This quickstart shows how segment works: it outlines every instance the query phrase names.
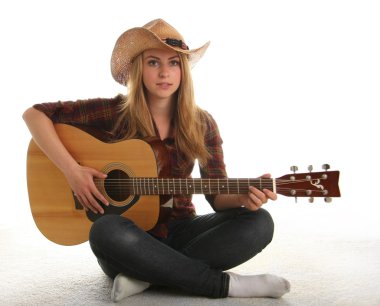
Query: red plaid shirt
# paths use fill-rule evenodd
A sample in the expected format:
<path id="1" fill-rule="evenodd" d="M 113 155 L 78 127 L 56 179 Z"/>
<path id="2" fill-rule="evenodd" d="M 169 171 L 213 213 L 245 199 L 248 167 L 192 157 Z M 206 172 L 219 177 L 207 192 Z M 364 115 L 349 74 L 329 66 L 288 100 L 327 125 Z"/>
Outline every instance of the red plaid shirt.
<path id="1" fill-rule="evenodd" d="M 115 139 L 112 131 L 120 114 L 119 110 L 123 100 L 123 96 L 119 95 L 113 98 L 101 98 L 72 101 L 36 104 L 34 107 L 43 112 L 55 123 L 62 123 L 86 127 L 95 128 L 103 140 L 110 142 L 118 141 L 123 139 L 123 132 L 120 137 Z M 210 120 L 206 121 L 207 129 L 205 136 L 205 142 L 211 157 L 205 165 L 200 168 L 201 178 L 226 178 L 227 176 L 223 159 L 222 142 L 216 122 L 210 115 Z M 192 196 L 177 195 L 173 197 L 173 203 L 172 207 L 160 207 L 160 218 L 158 223 L 151 233 L 160 237 L 165 237 L 167 234 L 167 225 L 168 221 L 174 219 L 187 218 L 196 215 L 194 204 L 192 202 Z M 190 178 L 194 166 L 194 161 L 184 159 L 182 154 L 176 150 L 173 137 L 165 140 L 163 142 L 168 150 L 172 177 L 181 178 Z M 207 195 L 206 198 L 213 207 L 214 197 Z"/>

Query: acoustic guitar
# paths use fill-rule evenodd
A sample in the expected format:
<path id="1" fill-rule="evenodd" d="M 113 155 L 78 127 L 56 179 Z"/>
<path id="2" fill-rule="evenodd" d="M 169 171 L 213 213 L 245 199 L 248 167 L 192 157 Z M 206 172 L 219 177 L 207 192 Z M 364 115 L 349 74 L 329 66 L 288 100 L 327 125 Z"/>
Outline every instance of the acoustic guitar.
<path id="1" fill-rule="evenodd" d="M 106 143 L 79 128 L 63 124 L 56 124 L 55 128 L 64 145 L 79 164 L 99 170 L 107 174 L 107 179 L 95 179 L 95 184 L 109 202 L 109 207 L 101 204 L 105 211 L 104 215 L 108 214 L 118 214 L 132 219 L 138 226 L 147 231 L 151 229 L 156 225 L 159 213 L 159 195 L 194 194 L 243 194 L 248 192 L 249 186 L 254 186 L 260 189 L 266 188 L 284 196 L 299 197 L 323 197 L 327 199 L 340 196 L 338 183 L 339 177 L 339 171 L 330 171 L 288 174 L 278 178 L 239 178 L 217 179 L 185 178 L 170 178 L 165 171 L 165 152 L 156 144 L 160 141 L 146 141 L 134 139 L 113 143 Z M 38 228 L 47 239 L 62 245 L 74 245 L 87 241 L 90 228 L 93 222 L 103 215 L 85 211 L 74 195 L 64 175 L 47 157 L 40 149 L 32 139 L 29 145 L 27 157 L 27 179 L 30 204 L 33 217 Z"/>

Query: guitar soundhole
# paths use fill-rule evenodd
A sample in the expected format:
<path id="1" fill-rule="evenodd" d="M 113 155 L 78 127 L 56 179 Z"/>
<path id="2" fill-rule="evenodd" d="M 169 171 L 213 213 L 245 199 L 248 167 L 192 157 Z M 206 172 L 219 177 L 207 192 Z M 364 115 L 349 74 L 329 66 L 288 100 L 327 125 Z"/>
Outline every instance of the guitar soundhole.
<path id="1" fill-rule="evenodd" d="M 115 169 L 108 172 L 107 177 L 105 181 L 104 187 L 105 191 L 109 197 L 113 200 L 117 202 L 122 202 L 126 200 L 130 195 L 128 193 L 128 189 L 129 189 L 126 182 L 129 177 L 127 173 L 123 171 L 118 169 Z"/>

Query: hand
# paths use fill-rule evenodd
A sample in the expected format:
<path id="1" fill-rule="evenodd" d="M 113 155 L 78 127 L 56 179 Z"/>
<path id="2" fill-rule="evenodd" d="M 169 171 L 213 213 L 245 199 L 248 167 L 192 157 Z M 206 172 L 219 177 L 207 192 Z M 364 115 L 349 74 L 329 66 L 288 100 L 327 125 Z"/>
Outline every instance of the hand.
<path id="1" fill-rule="evenodd" d="M 79 166 L 73 169 L 66 174 L 66 177 L 75 195 L 86 211 L 90 210 L 97 214 L 98 212 L 102 214 L 104 213 L 104 209 L 100 206 L 96 199 L 100 200 L 103 204 L 108 206 L 109 204 L 105 198 L 100 192 L 96 186 L 94 182 L 94 178 L 104 179 L 108 176 L 103 173 L 92 168 L 82 166 L 78 165 Z"/>
<path id="2" fill-rule="evenodd" d="M 244 195 L 239 195 L 239 200 L 242 205 L 248 209 L 254 211 L 258 210 L 261 206 L 267 203 L 268 199 L 272 200 L 276 200 L 277 199 L 277 195 L 272 191 L 267 189 L 263 189 L 262 191 L 250 185 L 248 194 Z M 269 174 L 265 174 L 261 176 L 259 177 L 261 178 L 269 178 L 272 176 Z"/>

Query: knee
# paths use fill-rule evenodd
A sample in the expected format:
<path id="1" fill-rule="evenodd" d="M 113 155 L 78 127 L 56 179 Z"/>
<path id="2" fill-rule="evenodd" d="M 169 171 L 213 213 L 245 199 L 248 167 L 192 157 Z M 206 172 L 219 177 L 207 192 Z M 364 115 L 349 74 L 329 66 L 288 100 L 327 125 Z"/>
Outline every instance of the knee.
<path id="1" fill-rule="evenodd" d="M 262 233 L 264 240 L 265 242 L 266 240 L 266 245 L 267 245 L 272 241 L 274 233 L 274 222 L 272 218 L 272 217 L 268 211 L 263 209 L 259 209 L 258 214 L 259 212 L 259 221 L 262 229 Z"/>
<path id="2" fill-rule="evenodd" d="M 90 230 L 89 237 L 89 243 L 100 246 L 107 245 L 118 239 L 117 237 L 122 233 L 126 233 L 128 230 L 128 228 L 135 226 L 132 221 L 119 215 L 110 214 L 101 217 L 94 222 Z"/>
<path id="3" fill-rule="evenodd" d="M 254 236 L 254 240 L 259 240 L 264 247 L 268 245 L 272 241 L 274 233 L 274 223 L 270 213 L 266 210 L 262 208 L 256 211 L 251 211 L 247 212 L 251 220 L 251 226 L 252 232 Z"/>

